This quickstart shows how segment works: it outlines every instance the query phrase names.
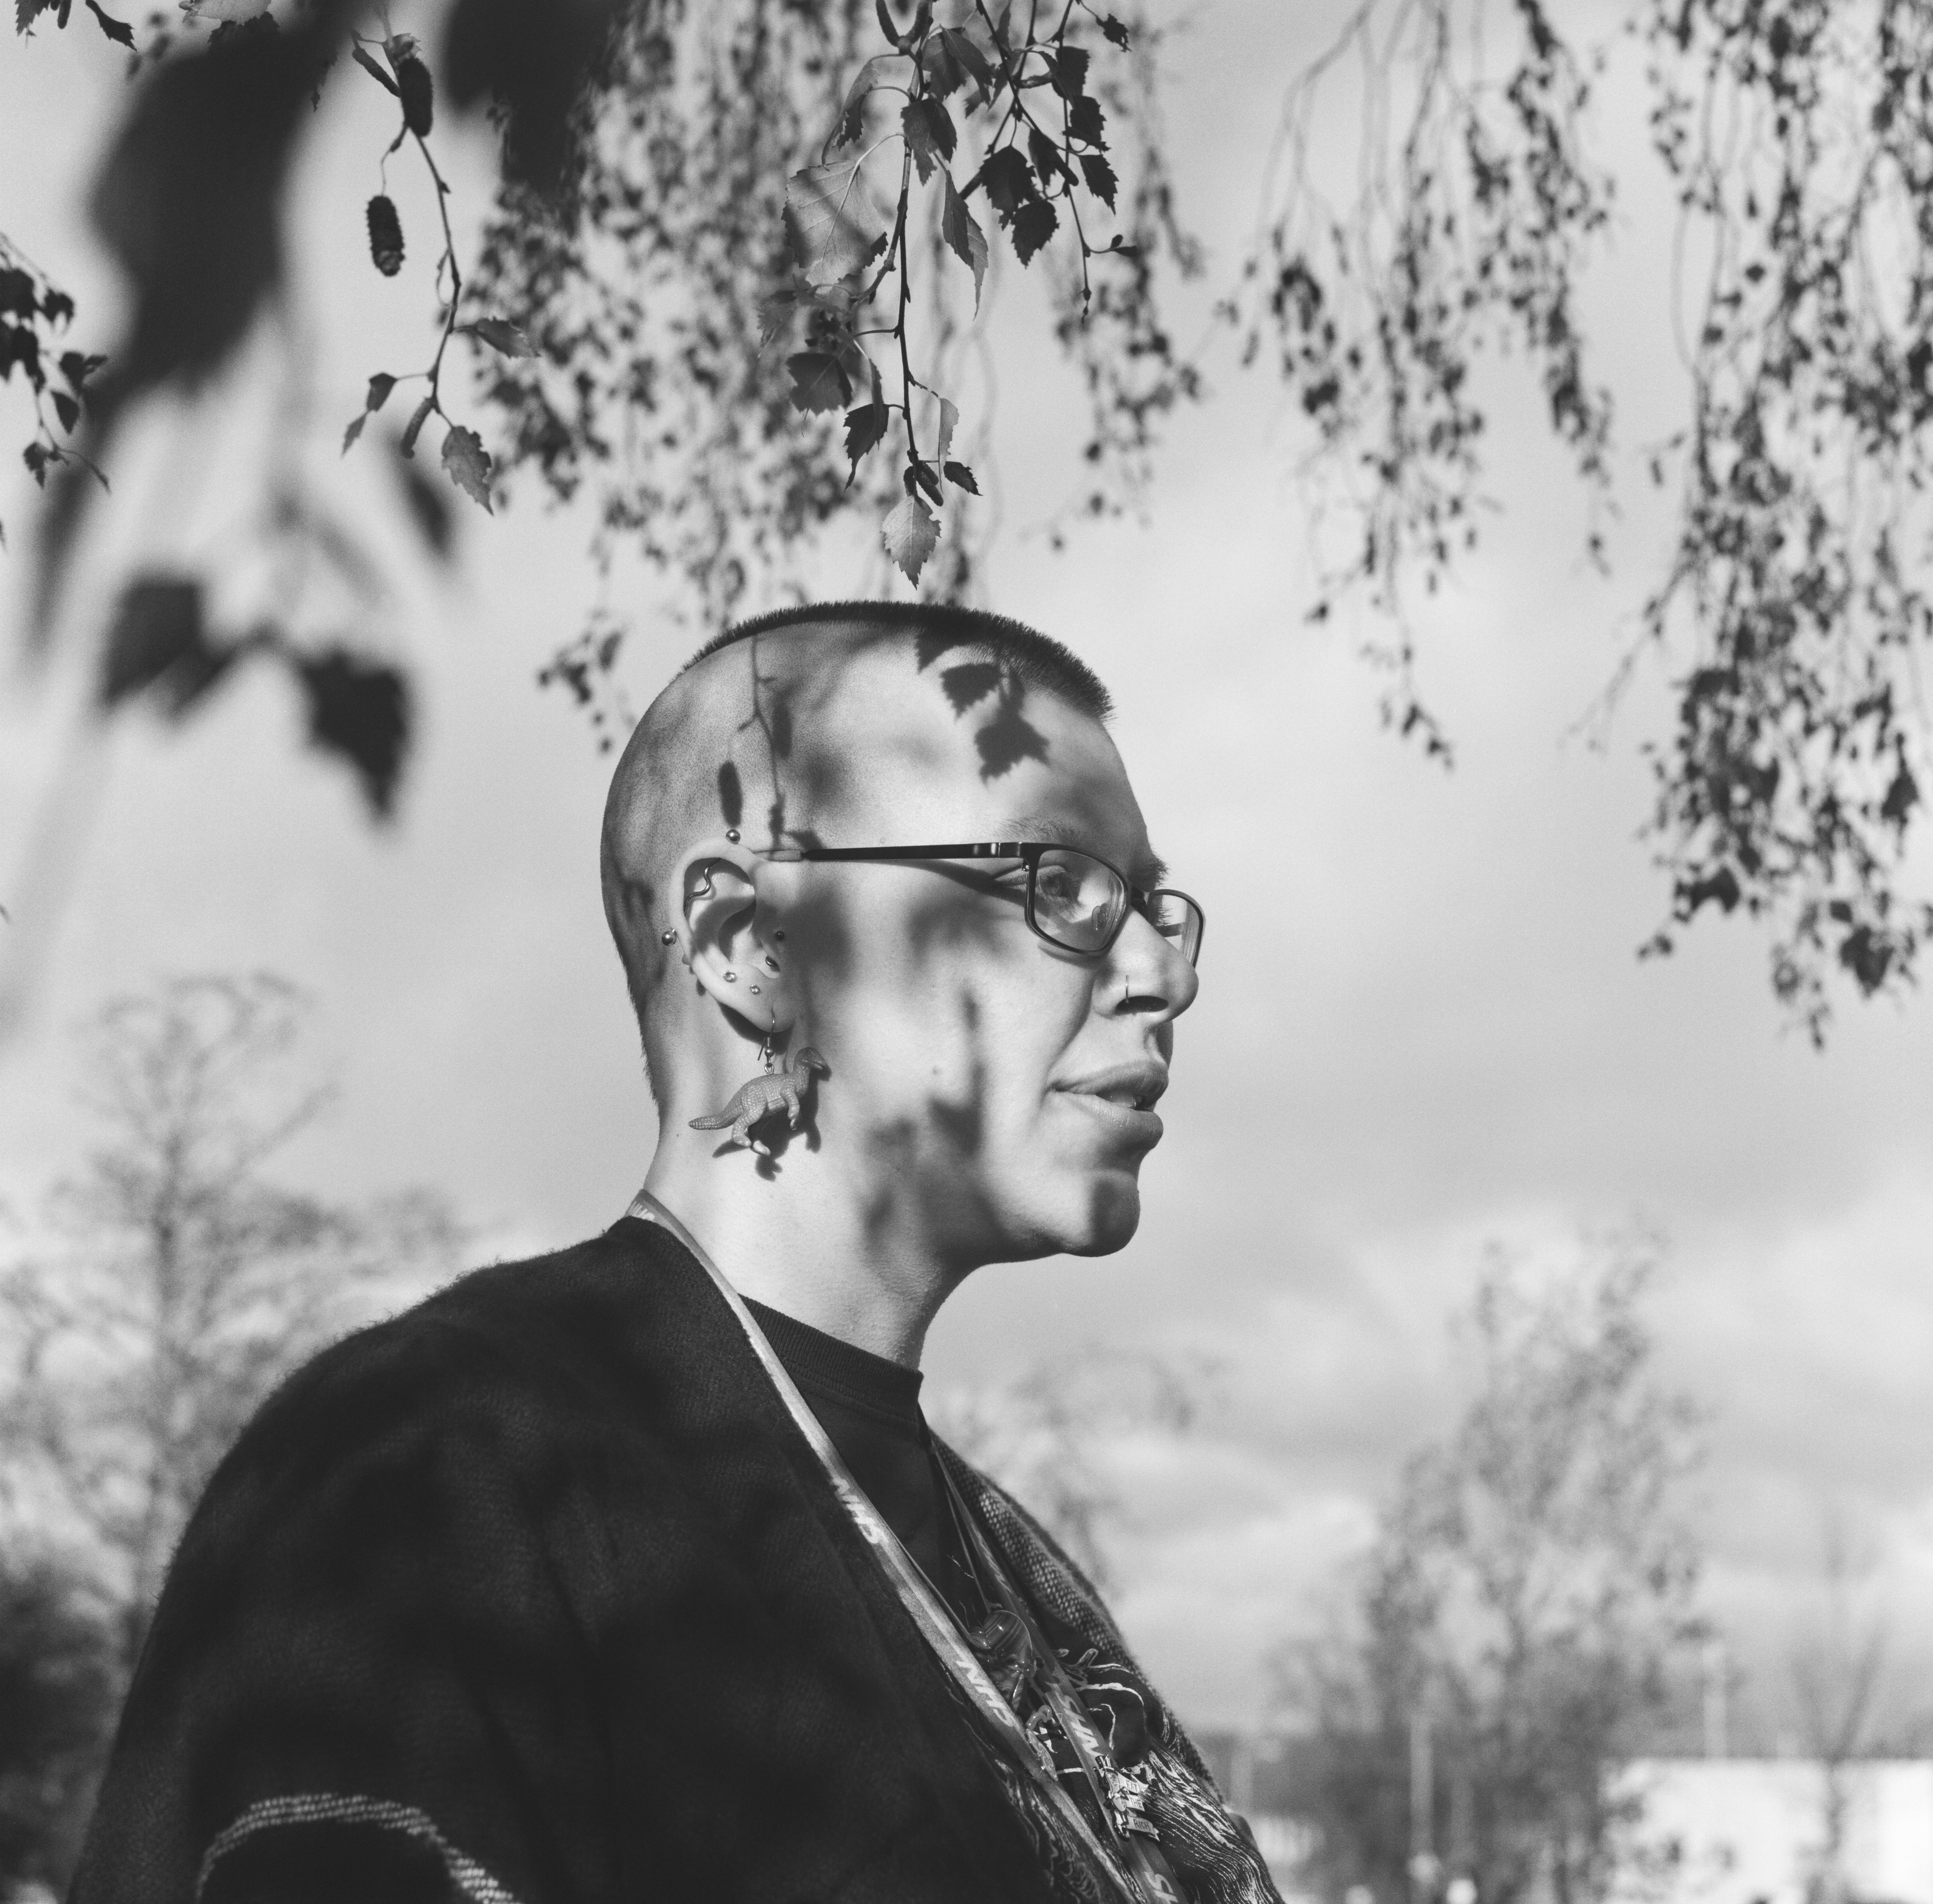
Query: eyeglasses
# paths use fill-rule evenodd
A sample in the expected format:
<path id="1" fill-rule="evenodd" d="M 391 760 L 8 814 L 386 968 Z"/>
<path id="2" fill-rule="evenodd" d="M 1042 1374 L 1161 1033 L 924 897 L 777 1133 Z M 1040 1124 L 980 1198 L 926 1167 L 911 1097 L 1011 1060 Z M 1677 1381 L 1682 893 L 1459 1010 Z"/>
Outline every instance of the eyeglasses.
<path id="1" fill-rule="evenodd" d="M 771 848 L 760 855 L 774 862 L 910 862 L 995 859 L 1019 860 L 1026 867 L 1025 917 L 1035 934 L 1060 949 L 1090 956 L 1104 954 L 1114 943 L 1132 911 L 1147 920 L 1163 937 L 1176 944 L 1192 967 L 1197 963 L 1204 928 L 1203 909 L 1191 896 L 1174 889 L 1138 890 L 1111 863 L 1081 849 L 1037 842 L 1010 841 L 904 846 Z"/>

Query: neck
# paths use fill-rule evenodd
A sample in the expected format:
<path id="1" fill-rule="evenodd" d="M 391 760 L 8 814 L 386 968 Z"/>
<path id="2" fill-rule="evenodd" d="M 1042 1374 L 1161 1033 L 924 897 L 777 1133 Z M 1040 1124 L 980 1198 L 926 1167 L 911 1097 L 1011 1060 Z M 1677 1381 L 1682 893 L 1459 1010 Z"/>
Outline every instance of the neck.
<path id="1" fill-rule="evenodd" d="M 737 1147 L 719 1155 L 717 1134 L 688 1131 L 687 1112 L 668 1106 L 645 1188 L 690 1230 L 737 1291 L 824 1332 L 909 1368 L 918 1368 L 930 1323 L 966 1270 L 948 1262 L 908 1220 L 904 1201 L 889 1188 L 856 1180 L 842 1168 L 829 1147 L 812 1151 L 798 1137 L 767 1175 L 760 1159 Z"/>

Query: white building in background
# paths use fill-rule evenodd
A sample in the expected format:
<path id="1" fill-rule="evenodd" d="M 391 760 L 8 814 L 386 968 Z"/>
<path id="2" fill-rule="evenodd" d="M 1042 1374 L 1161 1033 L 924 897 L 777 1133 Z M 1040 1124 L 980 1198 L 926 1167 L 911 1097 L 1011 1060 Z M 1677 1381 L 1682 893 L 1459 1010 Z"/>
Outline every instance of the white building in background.
<path id="1" fill-rule="evenodd" d="M 1816 1759 L 1716 1756 L 1635 1760 L 1619 1775 L 1622 1789 L 1642 1802 L 1632 1845 L 1640 1854 L 1615 1887 L 1612 1904 L 1811 1904 L 1823 1870 L 1827 1826 L 1827 1770 Z M 1933 1904 L 1933 1758 L 1850 1761 L 1838 1769 L 1844 1809 L 1838 1869 L 1847 1904 Z M 1285 1736 L 1212 1732 L 1197 1736 L 1225 1794 L 1250 1820 L 1261 1849 L 1289 1904 L 1319 1904 L 1306 1887 L 1306 1861 L 1315 1842 L 1312 1827 L 1298 1812 L 1293 1739 Z M 1399 1897 L 1358 1898 L 1351 1904 L 1414 1904 L 1410 1892 Z M 1532 1904 L 1553 1904 L 1547 1886 Z"/>
<path id="2" fill-rule="evenodd" d="M 1648 1887 L 1634 1880 L 1626 1892 L 1632 1904 L 1804 1904 L 1809 1883 L 1820 1874 L 1826 1827 L 1827 1771 L 1820 1762 L 1807 1759 L 1713 1758 L 1634 1761 L 1623 1775 L 1626 1788 L 1643 1801 L 1638 1838 L 1648 1852 L 1673 1854 L 1663 1883 Z M 1839 1867 L 1847 1895 L 1859 1904 L 1933 1904 L 1933 1759 L 1851 1761 L 1839 1768 L 1844 1809 Z"/>

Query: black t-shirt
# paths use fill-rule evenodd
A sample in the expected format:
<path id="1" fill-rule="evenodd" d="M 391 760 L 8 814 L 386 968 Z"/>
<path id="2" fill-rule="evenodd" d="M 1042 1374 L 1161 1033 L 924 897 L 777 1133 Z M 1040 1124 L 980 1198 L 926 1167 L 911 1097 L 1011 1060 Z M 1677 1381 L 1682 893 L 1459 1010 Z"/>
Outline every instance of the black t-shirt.
<path id="1" fill-rule="evenodd" d="M 842 1341 L 749 1298 L 747 1305 L 860 1487 L 958 1618 L 970 1627 L 986 1617 L 984 1605 L 953 1519 L 918 1401 L 923 1374 Z"/>

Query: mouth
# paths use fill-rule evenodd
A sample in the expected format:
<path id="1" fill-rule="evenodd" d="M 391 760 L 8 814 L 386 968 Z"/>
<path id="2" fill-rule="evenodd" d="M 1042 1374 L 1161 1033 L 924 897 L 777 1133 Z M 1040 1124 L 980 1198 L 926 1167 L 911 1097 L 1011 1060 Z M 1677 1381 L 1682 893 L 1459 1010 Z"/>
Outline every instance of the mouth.
<path id="1" fill-rule="evenodd" d="M 1159 1140 L 1165 1127 L 1153 1107 L 1167 1088 L 1168 1074 L 1165 1066 L 1138 1064 L 1123 1066 L 1055 1087 L 1057 1092 L 1112 1128 L 1153 1142 Z"/>

